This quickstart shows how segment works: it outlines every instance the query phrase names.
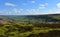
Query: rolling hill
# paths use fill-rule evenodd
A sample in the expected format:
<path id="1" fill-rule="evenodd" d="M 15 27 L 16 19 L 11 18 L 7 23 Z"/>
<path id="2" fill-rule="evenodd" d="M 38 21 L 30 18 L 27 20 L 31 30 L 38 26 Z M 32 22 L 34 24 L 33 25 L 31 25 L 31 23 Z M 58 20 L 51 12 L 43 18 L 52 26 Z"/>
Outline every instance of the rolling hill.
<path id="1" fill-rule="evenodd" d="M 0 17 L 0 21 L 3 20 L 1 21 L 5 20 L 7 22 L 8 21 L 12 21 L 25 22 L 60 22 L 60 14 L 48 14 L 46 15 L 27 15 L 23 16 L 17 15 L 7 15 L 7 16 L 5 15 L 1 15 Z"/>
<path id="2" fill-rule="evenodd" d="M 24 16 L 16 15 L 0 15 L 0 37 L 60 37 L 60 14 L 50 14 L 46 15 L 22 15 Z"/>

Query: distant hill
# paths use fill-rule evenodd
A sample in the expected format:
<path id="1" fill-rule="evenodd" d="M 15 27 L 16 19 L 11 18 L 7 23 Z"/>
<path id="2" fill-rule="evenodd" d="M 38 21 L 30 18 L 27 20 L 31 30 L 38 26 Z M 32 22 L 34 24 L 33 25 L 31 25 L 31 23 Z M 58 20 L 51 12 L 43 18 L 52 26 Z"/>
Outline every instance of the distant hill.
<path id="1" fill-rule="evenodd" d="M 12 21 L 13 22 L 13 21 L 18 21 L 18 22 L 60 22 L 60 14 L 47 14 L 47 15 L 24 15 L 24 16 L 20 16 L 20 15 L 5 15 L 5 16 L 4 15 L 0 15 L 0 23 L 2 21 L 4 22 L 3 20 L 5 20 L 6 23 L 7 21 Z M 13 21 L 12 21 L 13 20 Z"/>

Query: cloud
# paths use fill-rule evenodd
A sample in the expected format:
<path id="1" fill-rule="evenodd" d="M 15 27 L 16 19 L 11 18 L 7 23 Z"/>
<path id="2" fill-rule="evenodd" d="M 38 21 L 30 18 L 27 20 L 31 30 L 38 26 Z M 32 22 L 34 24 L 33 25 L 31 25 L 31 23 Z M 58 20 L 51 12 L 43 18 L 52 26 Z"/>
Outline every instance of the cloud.
<path id="1" fill-rule="evenodd" d="M 20 9 L 14 8 L 11 10 L 0 10 L 0 15 L 21 15 L 21 14 L 23 10 L 24 9 Z"/>
<path id="2" fill-rule="evenodd" d="M 46 5 L 44 4 L 40 4 L 39 8 L 42 9 L 46 8 Z"/>
<path id="3" fill-rule="evenodd" d="M 60 8 L 60 3 L 57 3 L 57 7 Z"/>
<path id="4" fill-rule="evenodd" d="M 4 15 L 9 14 L 9 11 L 7 10 L 0 10 L 0 15 Z"/>
<path id="5" fill-rule="evenodd" d="M 60 14 L 60 9 L 56 9 L 56 10 L 51 11 L 55 13 L 57 14 Z"/>
<path id="6" fill-rule="evenodd" d="M 22 10 L 15 8 L 11 11 L 16 14 L 20 14 Z"/>
<path id="7" fill-rule="evenodd" d="M 43 9 L 47 7 L 48 5 L 47 1 L 46 3 L 42 4 L 39 4 L 39 9 Z"/>
<path id="8" fill-rule="evenodd" d="M 60 14 L 60 9 L 54 9 L 52 10 L 53 9 L 49 10 L 45 13 L 48 14 Z"/>
<path id="9" fill-rule="evenodd" d="M 7 2 L 6 4 L 5 2 L 5 6 L 8 6 L 15 7 L 16 5 L 12 3 Z"/>
<path id="10" fill-rule="evenodd" d="M 12 11 L 15 13 L 19 12 L 18 11 L 15 7 Z"/>
<path id="11" fill-rule="evenodd" d="M 15 15 L 24 15 L 25 13 L 24 9 L 20 9 L 14 8 L 14 10 L 13 8 L 11 12 Z"/>
<path id="12" fill-rule="evenodd" d="M 40 9 L 26 9 L 26 10 L 14 8 L 15 9 L 10 10 L 12 11 L 6 10 L 0 10 L 0 15 L 38 15 L 51 14 L 60 14 L 60 9 L 57 9 L 53 10 L 55 9 L 51 10 L 47 10 L 45 13 L 45 11 L 41 12 L 43 11 L 40 11 Z"/>
<path id="13" fill-rule="evenodd" d="M 26 13 L 28 13 L 28 15 L 37 15 L 41 14 L 41 13 L 39 9 L 28 9 L 27 8 Z"/>
<path id="14" fill-rule="evenodd" d="M 31 3 L 35 3 L 35 1 L 31 1 Z"/>
<path id="15" fill-rule="evenodd" d="M 48 5 L 48 3 L 45 3 L 45 5 Z"/>

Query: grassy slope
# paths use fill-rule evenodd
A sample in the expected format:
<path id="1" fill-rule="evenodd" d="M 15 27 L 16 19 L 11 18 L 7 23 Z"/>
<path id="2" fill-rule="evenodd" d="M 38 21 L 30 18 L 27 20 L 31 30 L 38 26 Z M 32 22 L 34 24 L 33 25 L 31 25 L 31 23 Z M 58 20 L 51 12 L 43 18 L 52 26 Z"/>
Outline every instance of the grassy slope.
<path id="1" fill-rule="evenodd" d="M 50 32 L 48 31 L 59 30 L 60 32 L 60 28 L 56 27 L 57 28 L 53 27 L 49 27 L 45 26 L 46 27 L 41 26 L 39 27 L 34 25 L 36 24 L 37 26 L 36 21 L 37 19 L 37 22 L 42 22 L 40 21 L 45 22 L 47 19 L 47 21 L 51 18 L 49 17 L 53 18 L 55 20 L 56 18 L 56 20 L 60 20 L 59 16 L 60 18 L 60 15 L 47 15 L 50 17 L 45 16 L 44 17 L 39 15 L 40 16 L 25 16 L 21 18 L 19 17 L 13 17 L 15 18 L 11 17 L 13 19 L 7 19 L 3 18 L 2 21 L 3 19 L 8 20 L 4 22 L 8 22 L 7 21 L 12 24 L 3 24 L 5 25 L 1 24 L 0 25 L 0 37 L 9 37 L 7 36 L 12 37 L 26 37 L 30 35 L 30 34 L 34 34 L 45 33 Z M 31 22 L 36 22 L 34 23 L 23 23 L 21 22 L 23 19 L 23 22 L 27 22 L 25 21 L 30 22 L 31 19 Z M 7 16 L 6 18 L 8 18 Z M 20 19 L 21 21 L 19 21 Z M 12 20 L 12 21 L 11 22 L 11 20 Z M 17 20 L 18 20 L 18 21 L 17 22 Z M 57 22 L 58 22 L 59 21 L 57 21 Z M 40 23 L 39 24 L 40 26 Z M 43 24 L 42 23 L 42 25 L 43 25 Z M 48 23 L 48 25 L 49 25 L 49 24 Z M 53 24 L 52 23 L 52 25 L 53 25 Z"/>

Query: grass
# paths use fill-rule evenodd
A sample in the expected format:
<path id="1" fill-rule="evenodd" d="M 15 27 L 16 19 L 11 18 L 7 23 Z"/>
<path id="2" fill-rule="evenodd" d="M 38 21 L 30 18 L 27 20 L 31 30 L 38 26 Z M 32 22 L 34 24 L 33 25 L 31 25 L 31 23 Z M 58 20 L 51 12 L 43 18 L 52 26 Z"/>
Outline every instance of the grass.
<path id="1" fill-rule="evenodd" d="M 4 25 L 2 27 L 0 27 L 0 35 L 2 35 L 6 37 L 6 36 L 9 36 L 9 37 L 26 37 L 29 36 L 30 34 L 39 34 L 39 33 L 46 33 L 50 31 L 53 31 L 53 30 L 59 30 L 60 31 L 60 28 L 51 28 L 51 27 L 36 27 L 36 26 L 34 26 L 33 24 L 22 24 L 22 23 L 18 23 L 14 25 L 14 24 L 10 25 L 7 24 L 7 25 Z M 29 28 L 29 27 L 32 27 L 32 31 L 27 30 L 27 28 L 26 29 L 21 29 L 21 27 L 28 27 Z M 6 27 L 8 27 L 7 29 Z M 23 30 L 21 31 L 21 30 Z M 21 29 L 21 30 L 20 29 Z M 9 31 L 8 30 L 9 30 Z M 11 31 L 10 31 L 11 30 Z M 15 30 L 15 31 L 14 30 Z M 19 30 L 19 31 L 18 31 Z M 27 31 L 26 30 L 27 30 Z M 7 31 L 8 31 L 8 32 Z M 6 34 L 5 34 L 6 33 Z M 13 34 L 13 35 L 12 35 Z"/>

